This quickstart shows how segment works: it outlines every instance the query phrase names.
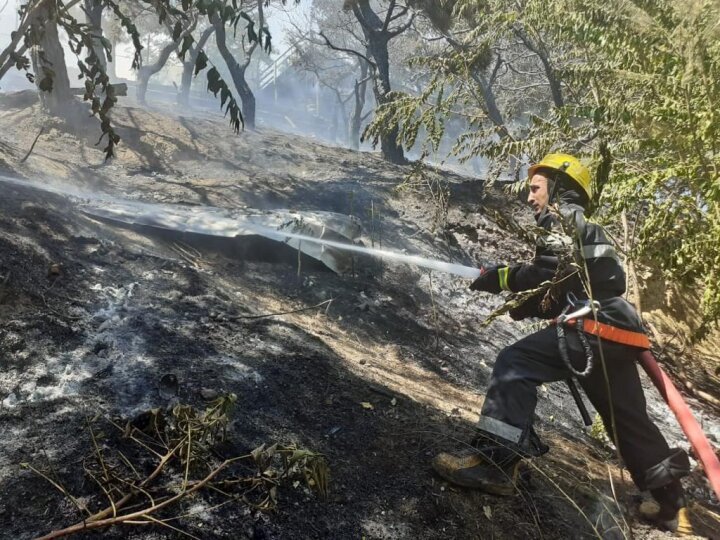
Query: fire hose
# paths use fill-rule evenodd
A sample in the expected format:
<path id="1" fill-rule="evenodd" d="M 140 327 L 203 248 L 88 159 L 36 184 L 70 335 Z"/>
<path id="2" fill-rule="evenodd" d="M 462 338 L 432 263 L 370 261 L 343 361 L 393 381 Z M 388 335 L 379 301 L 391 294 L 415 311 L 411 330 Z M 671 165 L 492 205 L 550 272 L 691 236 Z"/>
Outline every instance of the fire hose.
<path id="1" fill-rule="evenodd" d="M 659 365 L 651 351 L 645 350 L 638 356 L 638 360 L 676 417 L 682 429 L 703 466 L 705 473 L 718 500 L 720 501 L 720 462 L 714 450 L 684 399 L 663 369 Z"/>
<path id="2" fill-rule="evenodd" d="M 645 350 L 638 355 L 639 362 L 677 419 L 695 454 L 702 464 L 706 475 L 717 498 L 720 502 L 720 461 L 714 450 L 681 394 L 658 363 L 650 350 Z M 588 304 L 569 314 L 564 313 L 553 322 L 558 325 L 559 335 L 565 335 L 560 331 L 563 323 L 577 321 L 600 305 L 592 306 Z M 568 383 L 574 399 L 577 403 L 586 425 L 589 417 L 572 378 L 568 378 Z M 583 376 L 583 373 L 577 373 L 569 366 L 574 375 Z"/>

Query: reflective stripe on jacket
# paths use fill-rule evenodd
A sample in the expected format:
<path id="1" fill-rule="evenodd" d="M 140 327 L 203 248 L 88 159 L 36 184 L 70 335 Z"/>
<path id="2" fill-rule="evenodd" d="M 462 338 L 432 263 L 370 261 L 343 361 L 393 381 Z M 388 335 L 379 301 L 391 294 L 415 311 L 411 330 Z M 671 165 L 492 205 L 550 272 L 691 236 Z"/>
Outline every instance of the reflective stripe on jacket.
<path id="1" fill-rule="evenodd" d="M 619 258 L 601 226 L 586 221 L 583 208 L 576 203 L 580 197 L 571 190 L 561 195 L 560 211 L 565 221 L 575 227 L 575 234 L 570 235 L 578 240 L 578 247 L 587 267 L 593 298 L 602 304 L 597 320 L 623 329 L 639 332 L 645 331 L 634 307 L 622 297 L 626 290 L 626 276 Z M 555 276 L 559 261 L 556 253 L 545 239 L 541 237 L 536 248 L 535 256 L 532 262 L 511 265 L 508 274 L 508 288 L 515 293 L 536 288 L 543 282 L 552 280 Z M 553 290 L 550 300 L 543 303 L 544 294 L 535 295 L 509 313 L 516 320 L 531 317 L 550 319 L 557 317 L 567 304 L 567 293 L 572 292 L 580 300 L 588 297 L 578 274 L 559 283 Z M 554 215 L 545 210 L 536 217 L 538 226 L 550 231 L 559 229 L 560 225 Z"/>

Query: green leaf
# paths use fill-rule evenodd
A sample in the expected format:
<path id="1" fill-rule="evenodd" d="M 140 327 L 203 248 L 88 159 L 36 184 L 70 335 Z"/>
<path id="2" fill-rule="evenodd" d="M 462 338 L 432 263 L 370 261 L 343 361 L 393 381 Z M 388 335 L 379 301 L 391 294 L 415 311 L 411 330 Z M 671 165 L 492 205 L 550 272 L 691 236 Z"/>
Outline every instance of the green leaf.
<path id="1" fill-rule="evenodd" d="M 53 77 L 47 74 L 39 81 L 38 86 L 39 90 L 47 92 L 51 92 L 53 89 Z"/>
<path id="2" fill-rule="evenodd" d="M 195 64 L 194 71 L 194 76 L 197 76 L 199 72 L 200 72 L 206 68 L 208 64 L 208 59 L 205 53 L 201 49 L 198 53 Z"/>
<path id="3" fill-rule="evenodd" d="M 223 86 L 221 90 L 221 109 L 224 107 L 225 103 L 230 96 L 231 98 L 231 93 L 228 87 L 227 86 Z"/>

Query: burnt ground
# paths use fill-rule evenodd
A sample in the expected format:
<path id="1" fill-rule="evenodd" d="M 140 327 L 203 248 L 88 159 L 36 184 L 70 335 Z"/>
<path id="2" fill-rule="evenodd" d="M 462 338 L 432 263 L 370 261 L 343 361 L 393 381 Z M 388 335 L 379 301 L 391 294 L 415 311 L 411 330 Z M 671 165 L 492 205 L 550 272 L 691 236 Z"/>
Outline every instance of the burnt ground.
<path id="1" fill-rule="evenodd" d="M 500 298 L 469 294 L 465 280 L 359 258 L 353 275 L 338 276 L 291 252 L 254 239 L 213 239 L 112 225 L 82 213 L 82 201 L 97 193 L 151 202 L 323 210 L 354 214 L 363 221 L 368 243 L 468 264 L 481 260 L 517 260 L 531 251 L 495 222 L 494 213 L 523 216 L 521 205 L 478 181 L 447 173 L 451 204 L 446 227 L 435 226 L 436 206 L 412 189 L 395 190 L 410 168 L 388 166 L 372 154 L 359 154 L 266 130 L 232 137 L 221 119 L 207 114 L 180 117 L 163 108 L 145 112 L 127 103 L 115 113 L 122 140 L 117 159 L 105 165 L 95 144 L 95 121 L 52 124 L 24 165 L 19 163 L 40 127 L 33 94 L 0 96 L 0 164 L 10 176 L 29 179 L 37 185 L 0 182 L 0 432 L 0 538 L 31 538 L 79 521 L 78 510 L 42 477 L 20 466 L 26 462 L 50 476 L 96 511 L 107 502 L 83 470 L 83 459 L 93 451 L 88 420 L 125 422 L 152 408 L 168 408 L 179 402 L 205 409 L 207 391 L 236 394 L 237 402 L 225 443 L 231 454 L 243 454 L 264 443 L 294 444 L 325 455 L 331 480 L 327 499 L 295 482 L 280 483 L 275 510 L 262 512 L 240 501 L 214 509 L 218 496 L 203 491 L 157 515 L 161 518 L 190 514 L 173 524 L 198 538 L 379 538 L 383 539 L 595 537 L 616 519 L 610 477 L 628 513 L 629 527 L 637 538 L 665 537 L 633 517 L 638 495 L 605 444 L 583 432 L 573 404 L 562 385 L 543 386 L 537 425 L 554 450 L 537 462 L 518 496 L 498 498 L 449 486 L 434 475 L 429 464 L 434 453 L 468 441 L 497 351 L 533 328 L 502 318 L 483 329 L 481 320 L 500 305 Z M 719 529 L 707 489 L 697 471 L 687 483 L 696 505 L 698 531 L 710 536 Z M 177 538 L 182 533 L 156 525 L 121 526 L 80 537 Z M 679 431 L 657 396 L 648 391 L 650 412 L 673 442 L 683 444 Z M 157 391 L 162 375 L 175 374 L 180 382 L 177 399 Z M 717 443 L 717 413 L 691 401 Z M 115 435 L 111 444 L 127 445 Z M 296 313 L 263 316 L 304 308 Z"/>

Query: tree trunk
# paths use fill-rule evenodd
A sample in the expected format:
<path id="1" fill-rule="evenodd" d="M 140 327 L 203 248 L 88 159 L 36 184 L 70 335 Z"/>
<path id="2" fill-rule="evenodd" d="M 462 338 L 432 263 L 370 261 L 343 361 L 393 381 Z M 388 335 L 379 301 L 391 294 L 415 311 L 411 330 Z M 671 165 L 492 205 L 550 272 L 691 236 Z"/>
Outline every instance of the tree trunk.
<path id="1" fill-rule="evenodd" d="M 359 0 L 353 6 L 353 11 L 361 25 L 368 44 L 368 51 L 375 63 L 376 67 L 373 89 L 378 106 L 389 102 L 388 95 L 391 89 L 390 84 L 390 77 L 388 43 L 391 37 L 388 31 L 383 29 L 383 23 L 370 5 L 369 0 Z M 397 143 L 398 127 L 394 126 L 381 136 L 381 150 L 384 158 L 392 163 L 401 164 L 406 163 L 402 146 Z"/>
<path id="2" fill-rule="evenodd" d="M 147 69 L 146 66 L 142 66 L 137 73 L 136 98 L 139 103 L 144 105 L 147 104 L 146 99 L 146 94 L 149 82 L 150 77 L 151 75 Z"/>
<path id="3" fill-rule="evenodd" d="M 336 100 L 332 103 L 331 120 L 329 130 L 329 134 L 328 139 L 333 143 L 337 143 L 338 121 L 338 104 Z"/>
<path id="4" fill-rule="evenodd" d="M 146 104 L 146 94 L 150 78 L 161 70 L 167 62 L 171 54 L 177 47 L 182 40 L 182 36 L 177 41 L 172 42 L 162 48 L 155 63 L 142 66 L 137 72 L 137 83 L 136 96 L 139 103 Z"/>
<path id="5" fill-rule="evenodd" d="M 33 46 L 31 53 L 32 62 L 41 103 L 43 109 L 51 114 L 59 114 L 72 100 L 69 79 L 62 46 L 59 39 L 56 21 L 57 17 L 57 5 L 55 1 L 46 0 L 38 10 L 32 22 L 35 32 L 41 36 L 39 45 Z M 45 90 L 47 83 L 52 80 L 52 91 Z"/>
<path id="6" fill-rule="evenodd" d="M 494 92 L 490 83 L 482 72 L 475 72 L 472 76 L 476 82 L 480 87 L 485 105 L 486 112 L 489 118 L 497 128 L 497 132 L 501 138 L 505 138 L 509 136 L 508 130 L 501 112 L 498 107 L 495 98 Z"/>
<path id="7" fill-rule="evenodd" d="M 253 43 L 247 53 L 243 65 L 239 64 L 227 46 L 225 27 L 223 22 L 218 16 L 214 16 L 212 22 L 215 29 L 215 34 L 217 47 L 227 66 L 233 80 L 234 85 L 241 102 L 241 108 L 245 126 L 251 129 L 255 129 L 255 124 L 256 102 L 255 97 L 246 80 L 245 73 L 257 43 Z"/>
<path id="8" fill-rule="evenodd" d="M 93 50 L 99 59 L 101 64 L 106 71 L 107 69 L 107 60 L 104 48 L 100 39 L 103 34 L 102 27 L 102 15 L 104 7 L 102 3 L 96 2 L 93 0 L 84 0 L 84 5 L 86 17 L 86 23 L 90 26 L 93 37 Z M 113 48 L 113 53 L 115 52 Z"/>
<path id="9" fill-rule="evenodd" d="M 191 46 L 189 59 L 183 63 L 183 70 L 181 80 L 181 86 L 180 91 L 177 97 L 177 102 L 182 105 L 189 106 L 190 102 L 189 98 L 194 70 L 195 64 L 199 54 L 212 34 L 216 30 L 212 25 L 204 30 L 199 39 L 196 46 Z"/>
<path id="10" fill-rule="evenodd" d="M 364 60 L 360 60 L 360 81 L 355 80 L 354 95 L 354 106 L 350 124 L 350 131 L 349 135 L 351 148 L 355 150 L 359 150 L 360 142 L 360 134 L 362 118 L 362 114 L 366 99 L 367 79 L 369 67 Z"/>
<path id="11" fill-rule="evenodd" d="M 189 99 L 192 81 L 192 77 L 194 70 L 194 61 L 183 62 L 183 67 L 180 90 L 177 96 L 177 103 L 185 106 L 189 106 L 191 100 Z"/>
<path id="12" fill-rule="evenodd" d="M 346 112 L 345 104 L 339 92 L 336 91 L 337 107 L 338 115 L 343 127 L 341 131 L 341 144 L 347 144 L 347 138 L 349 131 L 349 127 L 348 120 Z"/>
<path id="13" fill-rule="evenodd" d="M 112 49 L 112 60 L 107 62 L 107 73 L 111 81 L 117 80 L 116 62 L 117 44 L 117 39 L 113 38 L 111 41 Z"/>
<path id="14" fill-rule="evenodd" d="M 256 125 L 256 100 L 254 95 L 245 78 L 246 66 L 232 74 L 233 79 L 241 101 L 241 107 L 244 120 L 246 126 L 251 129 L 254 129 Z"/>
<path id="15" fill-rule="evenodd" d="M 399 129 L 397 125 L 393 125 L 380 139 L 381 145 L 381 151 L 385 160 L 395 164 L 406 164 L 407 162 L 404 156 L 404 152 L 402 146 L 397 143 L 397 138 L 399 133 Z M 385 96 L 379 94 L 376 86 L 375 88 L 375 96 L 378 106 L 389 102 L 390 100 Z"/>
<path id="16" fill-rule="evenodd" d="M 342 133 L 341 139 L 341 143 L 345 144 L 347 141 L 347 136 L 349 129 L 345 106 L 341 93 L 335 87 L 327 87 L 333 92 L 335 99 L 332 111 L 332 117 L 330 131 L 330 138 L 333 142 L 337 142 L 339 131 Z M 343 124 L 343 129 L 339 130 L 339 123 L 341 120 Z"/>
<path id="17" fill-rule="evenodd" d="M 549 55 L 545 46 L 541 41 L 536 42 L 531 38 L 522 26 L 516 26 L 514 31 L 516 35 L 530 51 L 537 55 L 543 66 L 551 91 L 551 93 L 555 107 L 560 108 L 564 106 L 564 101 L 562 91 L 561 83 L 550 61 Z"/>

